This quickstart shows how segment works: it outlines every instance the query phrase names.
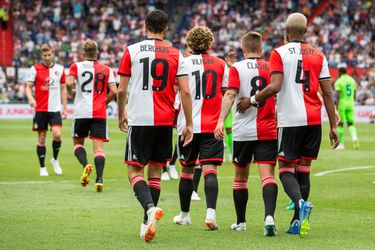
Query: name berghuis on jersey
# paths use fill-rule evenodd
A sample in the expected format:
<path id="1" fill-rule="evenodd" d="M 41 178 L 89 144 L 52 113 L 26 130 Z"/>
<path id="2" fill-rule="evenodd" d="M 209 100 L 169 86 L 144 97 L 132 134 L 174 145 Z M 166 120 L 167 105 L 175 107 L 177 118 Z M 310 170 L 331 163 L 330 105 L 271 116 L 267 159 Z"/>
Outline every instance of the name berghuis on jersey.
<path id="1" fill-rule="evenodd" d="M 169 51 L 168 47 L 162 46 L 157 46 L 146 44 L 141 44 L 140 47 L 140 51 L 158 52 L 163 53 L 169 53 Z"/>

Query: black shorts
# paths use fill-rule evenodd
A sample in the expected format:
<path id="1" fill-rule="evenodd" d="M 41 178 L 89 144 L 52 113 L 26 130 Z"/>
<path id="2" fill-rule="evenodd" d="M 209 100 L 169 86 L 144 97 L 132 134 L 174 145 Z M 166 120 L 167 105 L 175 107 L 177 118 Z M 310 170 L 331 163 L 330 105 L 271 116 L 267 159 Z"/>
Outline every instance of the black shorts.
<path id="1" fill-rule="evenodd" d="M 109 140 L 108 128 L 107 121 L 106 119 L 86 118 L 79 118 L 73 120 L 72 129 L 72 137 L 75 138 L 84 138 L 89 137 L 90 139 L 103 141 L 104 142 L 108 142 Z"/>
<path id="2" fill-rule="evenodd" d="M 224 149 L 223 141 L 216 140 L 213 133 L 199 133 L 194 135 L 192 142 L 187 145 L 188 146 L 183 147 L 183 141 L 180 141 L 180 137 L 179 135 L 178 148 L 178 153 L 181 165 L 185 167 L 194 167 L 199 156 L 199 165 L 221 165 L 223 161 Z"/>
<path id="3" fill-rule="evenodd" d="M 248 166 L 254 158 L 254 163 L 263 164 L 276 164 L 277 150 L 277 140 L 259 140 L 255 141 L 233 141 L 233 164 L 239 168 L 243 168 Z"/>
<path id="4" fill-rule="evenodd" d="M 289 162 L 297 162 L 301 159 L 313 160 L 317 159 L 320 147 L 321 141 L 321 125 L 309 125 L 311 126 L 288 127 L 278 128 L 278 160 Z"/>
<path id="5" fill-rule="evenodd" d="M 34 116 L 32 130 L 35 131 L 47 131 L 48 129 L 48 124 L 52 127 L 56 126 L 58 127 L 62 127 L 62 122 L 61 113 L 59 112 L 43 112 L 37 111 Z"/>
<path id="6" fill-rule="evenodd" d="M 128 135 L 126 143 L 125 159 L 125 163 L 135 165 L 142 167 L 148 164 L 154 164 L 158 166 L 164 167 L 172 154 L 172 148 L 173 126 L 129 126 Z"/>

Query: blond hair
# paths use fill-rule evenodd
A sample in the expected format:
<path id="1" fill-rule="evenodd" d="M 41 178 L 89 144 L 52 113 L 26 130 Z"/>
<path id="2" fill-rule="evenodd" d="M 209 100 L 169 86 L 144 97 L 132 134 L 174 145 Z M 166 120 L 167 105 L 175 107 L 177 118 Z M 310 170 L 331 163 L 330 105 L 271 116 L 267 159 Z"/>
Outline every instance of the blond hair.
<path id="1" fill-rule="evenodd" d="M 307 24 L 307 20 L 305 16 L 303 14 L 299 13 L 294 13 L 290 15 L 289 15 L 286 22 L 286 27 L 290 29 L 291 32 L 294 32 L 298 34 L 303 34 L 306 32 Z"/>
<path id="2" fill-rule="evenodd" d="M 262 50 L 262 37 L 260 33 L 252 31 L 251 31 L 243 35 L 241 41 L 242 47 L 248 54 L 249 52 L 256 53 Z"/>
<path id="3" fill-rule="evenodd" d="M 40 48 L 40 52 L 42 53 L 46 52 L 53 51 L 52 46 L 46 43 L 44 43 Z"/>
<path id="4" fill-rule="evenodd" d="M 186 38 L 187 42 L 187 46 L 193 50 L 195 52 L 203 52 L 207 51 L 210 47 L 214 40 L 213 34 L 209 28 L 204 26 L 196 26 L 190 30 L 187 34 Z"/>
<path id="5" fill-rule="evenodd" d="M 84 42 L 82 47 L 84 52 L 87 57 L 92 58 L 96 57 L 96 56 L 98 50 L 98 46 L 96 42 L 90 39 L 89 39 Z"/>

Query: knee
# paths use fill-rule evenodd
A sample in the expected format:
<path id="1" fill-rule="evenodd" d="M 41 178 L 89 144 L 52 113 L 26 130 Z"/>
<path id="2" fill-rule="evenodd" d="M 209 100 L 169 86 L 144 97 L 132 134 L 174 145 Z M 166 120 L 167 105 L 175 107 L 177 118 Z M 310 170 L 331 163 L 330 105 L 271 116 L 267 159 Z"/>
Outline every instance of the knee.
<path id="1" fill-rule="evenodd" d="M 43 146 L 41 147 L 45 146 L 46 141 L 46 137 L 45 136 L 41 136 L 39 137 L 38 138 L 38 146 Z"/>
<path id="2" fill-rule="evenodd" d="M 238 181 L 246 181 L 247 183 L 248 179 L 248 176 L 245 171 L 236 171 L 235 176 L 235 180 Z"/>

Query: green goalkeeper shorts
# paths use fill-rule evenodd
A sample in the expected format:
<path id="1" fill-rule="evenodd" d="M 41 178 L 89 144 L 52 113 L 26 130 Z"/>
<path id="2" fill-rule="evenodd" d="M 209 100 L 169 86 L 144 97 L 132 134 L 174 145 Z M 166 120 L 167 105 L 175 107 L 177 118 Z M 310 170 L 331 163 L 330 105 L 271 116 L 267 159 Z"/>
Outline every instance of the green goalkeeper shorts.
<path id="1" fill-rule="evenodd" d="M 224 122 L 224 128 L 232 128 L 232 109 L 228 114 Z"/>
<path id="2" fill-rule="evenodd" d="M 354 107 L 352 106 L 340 106 L 340 104 L 338 110 L 340 118 L 340 122 L 346 123 L 344 122 L 350 123 L 354 123 L 355 121 L 355 114 Z"/>

